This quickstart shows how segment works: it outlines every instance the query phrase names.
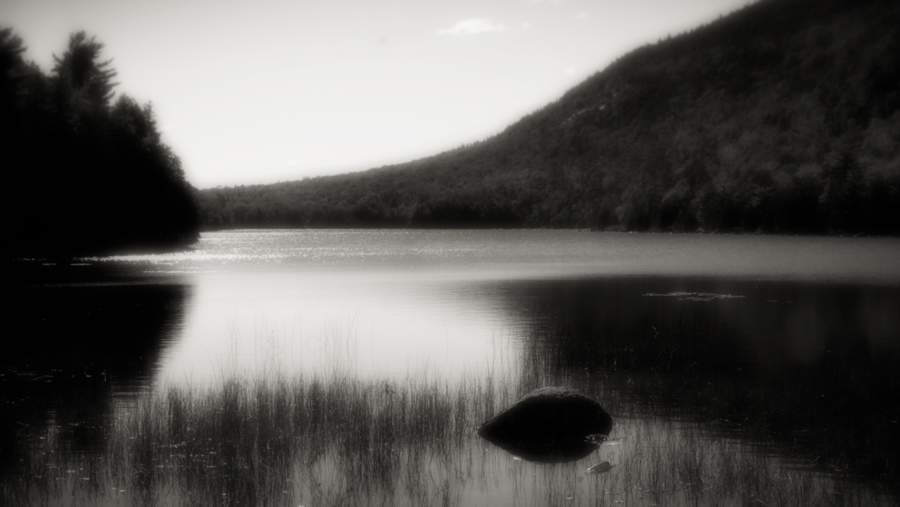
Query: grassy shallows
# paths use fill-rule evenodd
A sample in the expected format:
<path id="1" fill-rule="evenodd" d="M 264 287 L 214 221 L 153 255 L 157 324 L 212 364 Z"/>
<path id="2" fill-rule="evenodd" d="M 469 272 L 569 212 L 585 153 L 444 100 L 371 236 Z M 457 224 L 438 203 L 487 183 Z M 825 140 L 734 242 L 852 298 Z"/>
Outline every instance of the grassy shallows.
<path id="1" fill-rule="evenodd" d="M 630 416 L 621 405 L 611 443 L 586 460 L 560 465 L 540 465 L 517 460 L 475 436 L 475 427 L 534 386 L 492 379 L 371 381 L 336 374 L 312 378 L 231 379 L 212 389 L 173 388 L 140 401 L 136 406 L 119 409 L 106 425 L 106 448 L 96 453 L 74 452 L 51 427 L 27 454 L 17 475 L 2 479 L 2 500 L 9 505 L 455 505 L 588 505 L 625 503 L 635 505 L 872 505 L 889 501 L 858 486 L 795 468 L 736 441 L 708 437 L 700 425 Z M 601 460 L 610 460 L 614 468 L 605 474 L 584 474 L 586 467 Z M 603 399 L 602 385 L 574 385 L 591 396 Z"/>
<path id="2" fill-rule="evenodd" d="M 80 498 L 91 504 L 158 504 L 295 505 L 298 497 L 314 505 L 331 504 L 331 494 L 351 495 L 363 506 L 382 496 L 387 504 L 399 488 L 407 488 L 410 499 L 421 497 L 423 474 L 429 470 L 423 460 L 450 463 L 456 451 L 472 441 L 476 424 L 494 410 L 494 393 L 484 390 L 486 386 L 462 379 L 451 386 L 437 382 L 366 382 L 336 375 L 328 379 L 280 379 L 255 382 L 231 378 L 212 390 L 173 388 L 142 401 L 130 409 L 120 409 L 107 426 L 106 450 L 98 454 L 73 453 L 49 431 L 23 459 L 21 474 L 4 479 L 3 495 L 17 503 L 56 503 L 61 498 Z"/>

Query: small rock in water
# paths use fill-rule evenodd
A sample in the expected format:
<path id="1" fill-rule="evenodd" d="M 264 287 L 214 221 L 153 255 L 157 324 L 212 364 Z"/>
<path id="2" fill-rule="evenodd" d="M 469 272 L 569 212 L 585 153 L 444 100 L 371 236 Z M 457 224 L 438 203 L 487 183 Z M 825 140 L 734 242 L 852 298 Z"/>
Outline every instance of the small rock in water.
<path id="1" fill-rule="evenodd" d="M 546 387 L 530 392 L 517 402 L 481 426 L 478 431 L 480 436 L 515 455 L 532 461 L 549 462 L 559 462 L 576 460 L 584 457 L 596 450 L 612 429 L 612 418 L 597 402 L 573 390 L 562 387 Z"/>
<path id="2" fill-rule="evenodd" d="M 608 461 L 603 461 L 592 466 L 585 470 L 585 474 L 597 474 L 609 472 L 614 466 Z"/>

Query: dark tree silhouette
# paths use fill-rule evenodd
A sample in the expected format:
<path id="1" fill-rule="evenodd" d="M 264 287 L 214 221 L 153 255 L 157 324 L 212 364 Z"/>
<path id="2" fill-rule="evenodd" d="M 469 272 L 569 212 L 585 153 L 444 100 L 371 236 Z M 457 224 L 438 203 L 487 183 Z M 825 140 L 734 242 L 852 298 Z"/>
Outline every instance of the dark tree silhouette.
<path id="1" fill-rule="evenodd" d="M 36 65 L 22 61 L 23 43 L 9 28 L 0 30 L 0 60 L 4 147 L 2 155 L 12 189 L 4 218 L 12 237 L 7 244 L 7 254 L 12 257 L 49 256 L 61 257 L 186 246 L 198 238 L 199 221 L 192 187 L 185 181 L 179 160 L 161 140 L 151 105 L 142 107 L 124 94 L 111 106 L 115 84 L 111 60 L 101 60 L 103 45 L 81 31 L 70 36 L 68 49 L 56 61 L 52 74 L 46 76 Z"/>
<path id="2" fill-rule="evenodd" d="M 104 45 L 95 41 L 94 37 L 89 38 L 83 30 L 70 36 L 68 49 L 61 57 L 53 56 L 55 64 L 53 71 L 59 81 L 59 90 L 63 93 L 72 93 L 79 94 L 93 106 L 98 107 L 107 107 L 114 94 L 113 88 L 117 85 L 110 80 L 117 74 L 110 67 L 112 59 L 100 62 L 100 54 Z"/>

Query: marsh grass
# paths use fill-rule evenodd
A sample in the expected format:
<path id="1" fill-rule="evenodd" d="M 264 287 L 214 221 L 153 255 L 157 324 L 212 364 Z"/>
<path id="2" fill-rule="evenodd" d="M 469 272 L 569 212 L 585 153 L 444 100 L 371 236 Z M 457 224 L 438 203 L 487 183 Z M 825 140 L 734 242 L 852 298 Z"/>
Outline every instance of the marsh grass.
<path id="1" fill-rule="evenodd" d="M 70 438 L 73 429 L 50 423 L 42 430 L 30 433 L 16 470 L 3 476 L 1 505 L 182 506 L 225 506 L 534 505 L 890 505 L 895 499 L 837 476 L 819 473 L 769 452 L 771 445 L 721 434 L 720 427 L 646 406 L 651 396 L 634 396 L 636 375 L 618 376 L 602 369 L 572 368 L 556 356 L 534 347 L 523 347 L 514 375 L 507 364 L 475 374 L 443 379 L 438 375 L 383 379 L 362 378 L 354 372 L 352 336 L 335 333 L 334 361 L 324 361 L 320 372 L 291 375 L 274 365 L 258 374 L 225 370 L 211 386 L 160 386 L 148 395 L 120 405 L 88 428 L 104 444 L 87 448 Z M 548 465 L 522 461 L 476 436 L 476 427 L 529 391 L 545 385 L 569 385 L 602 402 L 616 419 L 610 441 L 588 458 L 574 462 Z M 608 460 L 613 468 L 601 474 L 585 473 L 588 466 Z"/>
<path id="2" fill-rule="evenodd" d="M 107 446 L 97 453 L 74 449 L 58 438 L 59 430 L 50 427 L 31 449 L 18 474 L 3 479 L 3 505 L 269 505 L 273 506 L 382 505 L 861 505 L 890 504 L 890 499 L 852 483 L 798 468 L 741 440 L 715 438 L 702 424 L 647 417 L 619 402 L 611 442 L 588 458 L 573 463 L 542 465 L 519 460 L 476 437 L 475 427 L 537 383 L 551 381 L 536 374 L 517 379 L 493 376 L 460 378 L 453 381 L 411 379 L 375 381 L 335 373 L 327 376 L 295 377 L 272 375 L 253 380 L 235 376 L 212 388 L 168 387 L 116 412 L 105 428 Z M 577 388 L 599 400 L 608 395 L 602 382 L 570 378 Z M 614 467 L 604 474 L 585 474 L 587 466 L 608 459 Z"/>

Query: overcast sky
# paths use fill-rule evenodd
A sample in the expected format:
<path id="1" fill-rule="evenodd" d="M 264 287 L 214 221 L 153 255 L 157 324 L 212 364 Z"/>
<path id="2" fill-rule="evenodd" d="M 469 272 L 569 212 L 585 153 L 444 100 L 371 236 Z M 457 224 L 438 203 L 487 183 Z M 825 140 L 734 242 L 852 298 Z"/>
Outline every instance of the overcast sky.
<path id="1" fill-rule="evenodd" d="M 415 159 L 489 137 L 524 115 L 558 98 L 568 89 L 634 48 L 701 25 L 748 4 L 745 0 L 281 0 L 0 0 L 0 26 L 11 26 L 28 47 L 26 57 L 50 72 L 53 54 L 62 55 L 70 33 L 83 29 L 105 45 L 104 58 L 112 58 L 119 85 L 116 91 L 154 105 L 165 142 L 180 156 L 189 182 L 201 189 L 219 185 L 266 183 L 361 170 Z"/>

